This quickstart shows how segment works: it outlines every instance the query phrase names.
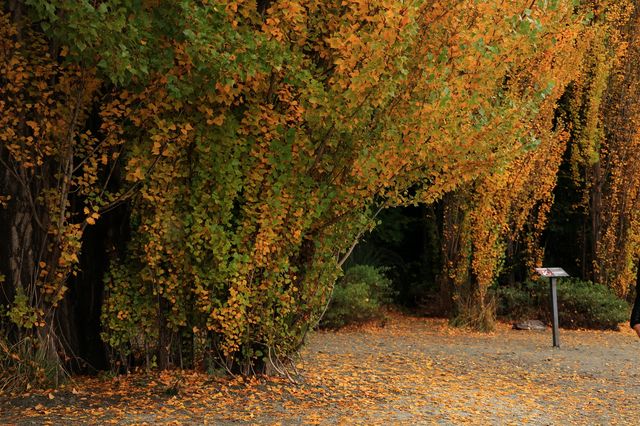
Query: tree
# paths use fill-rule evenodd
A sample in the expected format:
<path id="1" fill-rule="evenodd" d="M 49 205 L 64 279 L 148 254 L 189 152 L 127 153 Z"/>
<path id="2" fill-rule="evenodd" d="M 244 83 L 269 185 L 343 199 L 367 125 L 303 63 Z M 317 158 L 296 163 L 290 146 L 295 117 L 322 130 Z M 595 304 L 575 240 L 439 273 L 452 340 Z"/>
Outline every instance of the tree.
<path id="1" fill-rule="evenodd" d="M 454 322 L 482 329 L 492 329 L 495 313 L 486 291 L 499 277 L 508 247 L 519 241 L 527 248 L 527 270 L 542 262 L 542 253 L 538 245 L 540 234 L 544 230 L 560 163 L 566 146 L 567 138 L 563 122 L 556 119 L 556 104 L 569 84 L 580 77 L 580 69 L 572 66 L 566 58 L 580 59 L 589 48 L 594 32 L 588 24 L 588 8 L 575 12 L 568 4 L 553 13 L 539 8 L 524 14 L 539 26 L 539 33 L 519 41 L 520 48 L 527 50 L 504 71 L 504 84 L 498 88 L 499 97 L 509 102 L 493 104 L 501 133 L 498 137 L 504 141 L 520 141 L 513 150 L 504 149 L 509 153 L 506 162 L 499 167 L 489 168 L 444 198 L 443 241 L 442 246 L 445 268 L 441 277 L 441 296 L 449 303 Z M 509 114 L 510 108 L 516 105 L 516 114 Z M 545 88 L 537 91 L 531 88 Z"/>
<path id="2" fill-rule="evenodd" d="M 635 1 L 604 3 L 595 18 L 594 30 L 596 35 L 583 62 L 581 78 L 577 79 L 567 93 L 567 100 L 562 109 L 571 129 L 568 162 L 572 179 L 566 184 L 568 193 L 577 192 L 578 202 L 570 208 L 583 223 L 574 237 L 578 240 L 583 252 L 578 261 L 585 279 L 592 279 L 613 288 L 620 296 L 626 295 L 631 283 L 635 282 L 638 253 L 636 233 L 637 183 L 635 126 L 637 111 L 632 101 L 637 89 L 635 66 L 638 60 L 636 47 L 638 6 Z"/>
<path id="3" fill-rule="evenodd" d="M 539 163 L 557 163 L 563 145 L 562 126 L 553 121 L 554 104 L 576 73 L 564 57 L 581 55 L 592 36 L 586 7 L 576 9 L 570 1 L 400 2 L 384 0 L 350 2 L 306 0 L 291 2 L 79 2 L 64 0 L 6 1 L 2 28 L 3 68 L 1 153 L 8 229 L 30 230 L 15 240 L 7 258 L 25 257 L 4 268 L 9 339 L 33 332 L 39 336 L 38 347 L 49 348 L 53 361 L 66 348 L 59 342 L 49 346 L 50 337 L 72 335 L 73 320 L 64 304 L 73 302 L 69 276 L 76 272 L 88 226 L 126 206 L 117 223 L 128 222 L 130 237 L 125 247 L 109 251 L 102 316 L 102 337 L 111 349 L 112 362 L 126 368 L 132 363 L 157 360 L 159 367 L 209 365 L 245 372 L 281 368 L 319 319 L 346 255 L 385 207 L 433 202 L 448 193 L 464 194 L 463 243 L 456 268 L 471 277 L 472 293 L 481 302 L 498 265 L 504 240 L 520 231 L 533 210 L 542 225 L 553 176 L 534 167 Z M 536 190 L 527 185 L 534 181 L 544 182 Z"/>

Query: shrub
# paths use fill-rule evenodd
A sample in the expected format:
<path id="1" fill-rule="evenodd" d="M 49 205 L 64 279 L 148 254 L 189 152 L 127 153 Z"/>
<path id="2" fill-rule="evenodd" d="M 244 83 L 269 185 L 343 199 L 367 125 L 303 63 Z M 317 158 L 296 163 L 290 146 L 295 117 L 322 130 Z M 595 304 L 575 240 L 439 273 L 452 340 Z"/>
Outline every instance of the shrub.
<path id="1" fill-rule="evenodd" d="M 329 328 L 338 328 L 351 323 L 361 322 L 382 317 L 382 306 L 391 302 L 393 295 L 391 288 L 391 281 L 384 274 L 386 269 L 367 265 L 356 265 L 347 269 L 344 275 L 335 285 L 332 299 L 326 312 L 321 322 L 321 326 Z"/>
<path id="2" fill-rule="evenodd" d="M 496 315 L 504 319 L 511 320 L 516 320 L 527 319 L 533 317 L 538 317 L 540 313 L 540 305 L 536 297 L 535 287 L 540 287 L 541 284 L 526 282 L 515 286 L 500 286 L 494 289 L 496 302 Z"/>
<path id="3" fill-rule="evenodd" d="M 627 320 L 630 308 L 627 302 L 617 297 L 611 289 L 603 285 L 595 283 L 575 279 L 561 281 L 558 286 L 558 297 L 559 309 L 563 310 L 559 314 L 560 322 L 564 328 L 576 328 L 580 327 L 602 329 L 617 329 L 619 324 Z"/>
<path id="4" fill-rule="evenodd" d="M 612 290 L 603 285 L 577 279 L 564 279 L 559 281 L 557 290 L 558 295 L 559 322 L 562 327 L 569 328 L 617 329 L 619 324 L 627 320 L 629 313 L 630 306 L 625 300 L 618 298 Z M 497 312 L 500 317 L 511 319 L 522 319 L 537 317 L 549 322 L 551 321 L 549 290 L 549 285 L 545 282 L 532 283 L 528 282 L 516 287 L 498 287 L 495 292 L 498 300 Z"/>

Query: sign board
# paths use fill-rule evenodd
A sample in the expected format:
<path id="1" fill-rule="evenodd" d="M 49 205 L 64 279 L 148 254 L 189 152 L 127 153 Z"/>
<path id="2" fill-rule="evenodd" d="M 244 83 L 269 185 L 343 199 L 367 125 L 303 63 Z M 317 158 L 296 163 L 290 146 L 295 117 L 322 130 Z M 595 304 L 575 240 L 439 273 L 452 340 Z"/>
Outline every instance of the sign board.
<path id="1" fill-rule="evenodd" d="M 553 267 L 549 268 L 535 268 L 536 272 L 540 275 L 544 277 L 556 278 L 557 277 L 569 277 L 569 274 L 562 269 L 563 268 L 556 267 Z"/>
<path id="2" fill-rule="evenodd" d="M 557 295 L 557 278 L 570 276 L 562 268 L 556 267 L 551 267 L 547 268 L 535 268 L 536 272 L 543 277 L 550 278 L 550 290 L 551 308 L 553 320 L 553 347 L 559 347 L 559 329 Z"/>

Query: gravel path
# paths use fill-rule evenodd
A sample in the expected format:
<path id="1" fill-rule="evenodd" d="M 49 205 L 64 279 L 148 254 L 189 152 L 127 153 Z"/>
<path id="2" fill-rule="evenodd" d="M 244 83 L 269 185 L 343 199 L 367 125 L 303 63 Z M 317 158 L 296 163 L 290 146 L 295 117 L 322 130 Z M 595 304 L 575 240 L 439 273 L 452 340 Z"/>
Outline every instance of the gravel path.
<path id="1" fill-rule="evenodd" d="M 310 365 L 325 371 L 333 365 L 342 370 L 357 369 L 364 359 L 369 367 L 376 359 L 380 365 L 377 374 L 392 391 L 388 397 L 354 417 L 358 423 L 386 423 L 398 420 L 408 423 L 436 423 L 447 424 L 465 422 L 485 424 L 638 424 L 640 416 L 640 368 L 637 361 L 640 354 L 640 339 L 624 327 L 621 332 L 581 331 L 560 330 L 560 348 L 551 348 L 551 332 L 517 331 L 502 323 L 494 333 L 482 334 L 448 328 L 443 320 L 425 320 L 406 318 L 394 318 L 388 327 L 348 331 L 339 333 L 321 333 L 315 336 L 307 352 Z"/>

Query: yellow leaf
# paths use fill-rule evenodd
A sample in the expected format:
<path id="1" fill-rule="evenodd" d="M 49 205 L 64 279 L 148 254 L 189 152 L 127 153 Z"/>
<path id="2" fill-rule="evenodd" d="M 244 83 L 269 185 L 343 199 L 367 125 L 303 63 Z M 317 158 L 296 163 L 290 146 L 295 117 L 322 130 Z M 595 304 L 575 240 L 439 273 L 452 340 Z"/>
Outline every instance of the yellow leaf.
<path id="1" fill-rule="evenodd" d="M 208 125 L 214 124 L 219 126 L 223 124 L 225 116 L 222 114 L 220 115 L 219 115 L 214 119 L 208 119 L 207 122 Z"/>

